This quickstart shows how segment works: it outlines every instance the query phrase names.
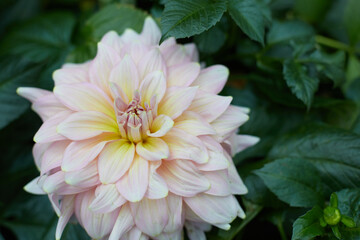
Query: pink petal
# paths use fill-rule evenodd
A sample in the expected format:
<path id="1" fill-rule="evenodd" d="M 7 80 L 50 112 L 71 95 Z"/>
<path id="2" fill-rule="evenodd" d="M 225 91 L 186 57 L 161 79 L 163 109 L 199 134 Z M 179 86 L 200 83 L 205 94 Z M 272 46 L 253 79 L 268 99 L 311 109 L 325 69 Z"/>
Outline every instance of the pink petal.
<path id="1" fill-rule="evenodd" d="M 55 83 L 55 87 L 63 84 L 71 84 L 84 82 L 88 82 L 89 80 L 89 68 L 90 64 L 91 63 L 87 62 L 86 63 L 78 64 L 65 64 L 62 68 L 57 70 L 53 73 L 53 78 Z"/>
<path id="2" fill-rule="evenodd" d="M 196 225 L 189 221 L 187 221 L 186 220 L 185 225 L 187 232 L 187 234 L 190 240 L 206 240 L 206 236 L 203 230 L 196 227 Z"/>
<path id="3" fill-rule="evenodd" d="M 68 172 L 65 173 L 65 182 L 70 185 L 73 186 L 84 188 L 88 188 L 93 187 L 99 184 L 100 183 L 97 164 L 95 160 L 85 167 L 79 170 L 72 171 Z"/>
<path id="4" fill-rule="evenodd" d="M 164 74 L 162 71 L 154 71 L 147 75 L 140 85 L 140 92 L 142 104 L 147 103 L 150 105 L 150 101 L 153 96 L 157 96 L 156 97 L 157 102 L 160 102 L 164 95 L 166 90 L 166 82 Z"/>
<path id="5" fill-rule="evenodd" d="M 210 189 L 210 184 L 208 180 L 202 174 L 191 161 L 181 160 L 174 160 L 170 161 L 164 161 L 161 166 L 158 170 L 158 172 L 165 180 L 168 186 L 169 190 L 173 193 L 181 196 L 190 197 L 194 196 L 199 193 L 204 192 Z"/>
<path id="6" fill-rule="evenodd" d="M 54 94 L 49 94 L 47 95 L 42 97 L 38 99 L 33 103 L 32 108 L 42 119 L 44 121 L 55 115 L 59 112 L 65 111 L 69 109 L 63 105 L 55 96 Z"/>
<path id="7" fill-rule="evenodd" d="M 97 54 L 95 58 L 92 62 L 90 68 L 89 75 L 90 73 L 90 82 L 97 85 L 98 86 L 104 91 L 108 94 L 110 93 L 109 88 L 109 79 L 110 73 L 114 66 L 120 61 L 120 57 L 118 53 L 112 48 L 100 42 L 98 44 L 98 50 Z"/>
<path id="8" fill-rule="evenodd" d="M 122 238 L 125 234 L 127 232 L 134 226 L 134 221 L 131 212 L 129 204 L 126 204 L 121 207 L 121 208 L 112 231 L 110 235 L 109 240 L 117 240 L 122 239 Z"/>
<path id="9" fill-rule="evenodd" d="M 46 194 L 47 193 L 43 190 L 41 185 L 39 185 L 40 177 L 38 177 L 34 179 L 27 184 L 25 185 L 24 190 L 28 192 L 33 194 L 40 195 Z"/>
<path id="10" fill-rule="evenodd" d="M 52 193 L 56 193 L 60 195 L 67 195 L 79 193 L 87 190 L 79 187 L 73 186 L 68 185 L 65 181 L 65 173 L 61 171 L 59 171 L 49 176 L 47 176 L 43 183 L 43 189 L 46 193 L 50 194 Z"/>
<path id="11" fill-rule="evenodd" d="M 167 83 L 168 87 L 175 86 L 182 86 L 187 87 L 191 85 L 193 81 L 197 78 L 200 72 L 200 64 L 196 62 L 188 62 L 190 63 L 186 63 L 179 65 L 174 66 L 169 68 Z"/>
<path id="12" fill-rule="evenodd" d="M 138 203 L 130 203 L 132 214 L 137 227 L 143 232 L 149 236 L 154 237 L 160 234 L 163 230 L 166 225 L 167 225 L 169 216 L 168 215 L 167 204 L 165 199 L 150 200 L 150 199 L 145 198 Z"/>
<path id="13" fill-rule="evenodd" d="M 154 45 L 158 45 L 159 42 L 162 35 L 160 30 L 153 18 L 149 17 L 148 16 L 145 20 L 142 32 L 141 31 L 141 36 L 143 41 L 145 44 Z"/>
<path id="14" fill-rule="evenodd" d="M 60 199 L 59 195 L 58 195 L 54 193 L 50 194 L 48 194 L 48 197 L 51 204 L 54 210 L 58 217 L 60 217 L 61 213 L 60 206 Z"/>
<path id="15" fill-rule="evenodd" d="M 162 138 L 168 146 L 170 151 L 170 155 L 167 159 L 185 159 L 192 160 L 198 163 L 204 163 L 208 162 L 209 157 L 205 146 L 200 139 L 179 129 L 173 128 Z"/>
<path id="16" fill-rule="evenodd" d="M 56 229 L 56 233 L 55 235 L 56 239 L 60 239 L 64 229 L 70 218 L 73 215 L 74 211 L 75 196 L 74 195 L 70 195 L 64 197 L 61 202 L 61 214 L 58 221 Z"/>
<path id="17" fill-rule="evenodd" d="M 107 142 L 120 138 L 117 134 L 109 133 L 104 133 L 100 135 L 91 138 L 79 141 L 75 141 L 70 144 L 66 149 L 64 155 L 62 165 L 62 170 L 66 172 L 71 171 L 79 170 L 87 165 L 96 158 L 103 149 Z"/>
<path id="18" fill-rule="evenodd" d="M 123 59 L 116 65 L 114 67 L 111 72 L 109 81 L 118 85 L 123 91 L 126 95 L 129 100 L 133 99 L 133 94 L 136 89 L 138 89 L 139 83 L 139 76 L 137 68 L 134 62 L 131 57 L 132 56 L 126 55 L 125 55 Z"/>
<path id="19" fill-rule="evenodd" d="M 156 47 L 149 51 L 140 61 L 138 65 L 140 79 L 144 79 L 149 73 L 156 71 L 162 71 L 166 77 L 167 72 L 166 69 L 166 65 L 164 60 L 159 49 Z"/>
<path id="20" fill-rule="evenodd" d="M 150 161 L 155 161 L 167 158 L 169 157 L 169 148 L 167 144 L 162 140 L 163 139 L 150 137 L 145 140 L 136 144 L 136 152 L 143 158 Z"/>
<path id="21" fill-rule="evenodd" d="M 114 133 L 118 133 L 118 126 L 115 120 L 107 115 L 99 112 L 89 111 L 84 112 L 77 112 L 72 114 L 59 124 L 57 128 L 57 132 L 66 137 L 70 139 L 75 141 L 82 140 L 94 137 L 102 133 L 107 132 Z"/>
<path id="22" fill-rule="evenodd" d="M 52 94 L 50 91 L 37 88 L 29 87 L 18 87 L 16 91 L 17 94 L 25 98 L 31 102 L 33 102 L 32 103 L 41 98 L 47 95 Z"/>
<path id="23" fill-rule="evenodd" d="M 211 171 L 203 172 L 204 176 L 207 178 L 210 183 L 211 187 L 206 193 L 206 194 L 218 196 L 227 196 L 232 194 L 227 170 L 221 170 L 219 171 Z"/>
<path id="24" fill-rule="evenodd" d="M 102 37 L 101 42 L 106 45 L 111 47 L 113 49 L 118 53 L 120 53 L 124 45 L 124 44 L 117 33 L 118 32 L 113 31 L 109 31 Z"/>
<path id="25" fill-rule="evenodd" d="M 147 135 L 151 137 L 161 137 L 165 135 L 168 131 L 170 131 L 174 124 L 174 121 L 169 117 L 165 115 L 160 115 L 156 117 L 152 123 L 152 124 L 149 131 L 148 129 Z"/>
<path id="26" fill-rule="evenodd" d="M 64 141 L 57 141 L 51 144 L 47 150 L 45 152 L 42 158 L 41 172 L 41 176 L 42 175 L 53 169 L 58 167 L 61 166 L 61 165 L 65 150 L 70 143 L 71 142 L 66 140 Z"/>
<path id="27" fill-rule="evenodd" d="M 70 111 L 64 111 L 59 113 L 45 121 L 37 132 L 34 137 L 34 141 L 38 143 L 43 143 L 57 141 L 62 140 L 66 140 L 66 137 L 65 137 L 57 132 L 57 128 L 59 124 L 65 120 L 71 113 Z"/>
<path id="28" fill-rule="evenodd" d="M 77 111 L 96 111 L 104 113 L 110 116 L 114 116 L 114 111 L 112 102 L 110 98 L 99 88 L 95 85 L 90 83 L 79 83 L 70 85 L 66 84 L 54 87 L 54 93 L 57 98 L 66 106 L 72 110 Z"/>
<path id="29" fill-rule="evenodd" d="M 211 135 L 216 134 L 216 133 L 212 126 L 199 114 L 195 112 L 189 111 L 185 111 L 181 116 L 177 118 L 174 126 L 178 129 L 180 129 L 186 132 L 195 136 L 204 135 Z"/>
<path id="30" fill-rule="evenodd" d="M 182 240 L 184 239 L 183 236 L 182 230 L 179 230 L 174 232 L 168 233 L 164 232 L 159 235 L 153 239 L 158 240 Z"/>
<path id="31" fill-rule="evenodd" d="M 52 143 L 50 142 L 48 143 L 35 143 L 33 148 L 32 152 L 34 159 L 36 165 L 39 171 L 40 171 L 41 168 L 42 160 L 44 154 L 48 148 Z"/>
<path id="32" fill-rule="evenodd" d="M 184 222 L 184 213 L 182 207 L 183 202 L 182 197 L 172 194 L 168 194 L 170 195 L 166 198 L 167 202 L 168 210 L 169 217 L 168 222 L 163 231 L 169 233 L 171 233 L 182 229 Z"/>
<path id="33" fill-rule="evenodd" d="M 199 86 L 199 89 L 203 91 L 215 94 L 218 94 L 223 88 L 226 82 L 229 75 L 229 71 L 228 68 L 222 65 L 215 65 L 202 70 L 201 70 L 200 74 L 197 78 L 192 84 L 192 86 Z"/>
<path id="34" fill-rule="evenodd" d="M 248 135 L 238 135 L 234 133 L 234 134 L 231 135 L 228 140 L 230 141 L 231 147 L 231 152 L 232 156 L 234 156 L 238 153 L 246 149 L 247 148 L 252 146 L 259 142 L 261 140 L 257 137 Z"/>
<path id="35" fill-rule="evenodd" d="M 185 63 L 191 61 L 190 57 L 187 53 L 187 49 L 184 46 L 177 44 L 174 38 L 169 38 L 160 45 L 160 49 L 168 67 Z"/>
<path id="36" fill-rule="evenodd" d="M 96 189 L 95 194 L 95 198 L 91 203 L 89 207 L 94 213 L 105 213 L 110 212 L 121 206 L 125 203 L 126 203 L 126 199 L 120 195 L 116 188 L 115 184 L 109 184 L 107 185 L 99 185 Z"/>
<path id="37" fill-rule="evenodd" d="M 197 92 L 197 88 L 195 87 L 169 87 L 164 97 L 160 103 L 159 105 L 158 114 L 163 114 L 175 119 L 181 115 L 190 105 L 193 100 L 194 99 Z"/>
<path id="38" fill-rule="evenodd" d="M 149 184 L 145 197 L 151 199 L 159 199 L 164 198 L 168 196 L 168 188 L 166 183 L 164 179 L 158 174 L 156 170 L 160 167 L 161 163 L 161 161 L 157 162 L 149 162 Z"/>
<path id="39" fill-rule="evenodd" d="M 125 29 L 124 33 L 120 36 L 122 41 L 127 44 L 134 42 L 139 41 L 140 36 L 137 32 L 132 29 L 128 29 L 130 28 L 126 29 Z"/>
<path id="40" fill-rule="evenodd" d="M 246 187 L 240 177 L 233 162 L 231 157 L 226 153 L 225 154 L 225 155 L 228 159 L 229 163 L 228 174 L 230 182 L 230 186 L 232 193 L 233 194 L 242 195 L 247 193 L 248 191 Z"/>
<path id="41" fill-rule="evenodd" d="M 133 202 L 137 202 L 141 200 L 145 194 L 148 187 L 148 177 L 149 169 L 148 162 L 142 158 L 140 156 L 136 155 L 132 164 L 128 172 L 120 179 L 116 185 L 119 192 L 123 196 L 129 201 Z"/>
<path id="42" fill-rule="evenodd" d="M 184 47 L 187 54 L 193 62 L 199 62 L 199 53 L 197 48 L 195 44 L 193 43 L 187 43 L 189 44 L 184 44 Z"/>
<path id="43" fill-rule="evenodd" d="M 133 161 L 135 153 L 135 148 L 134 144 L 124 139 L 119 139 L 121 140 L 111 142 L 107 144 L 99 156 L 98 164 L 99 170 L 100 179 L 103 184 L 114 183 L 117 181 L 127 172 Z"/>
<path id="44" fill-rule="evenodd" d="M 205 119 L 209 122 L 211 122 L 217 118 L 223 113 L 224 113 L 230 104 L 231 100 L 232 102 L 232 97 L 226 97 L 213 94 L 204 92 L 199 90 L 198 93 L 189 108 L 190 111 L 193 111 L 198 113 Z"/>
<path id="45" fill-rule="evenodd" d="M 209 156 L 209 160 L 208 162 L 204 164 L 200 164 L 197 166 L 199 170 L 204 171 L 214 171 L 219 170 L 228 169 L 229 165 L 229 162 L 227 158 L 224 153 L 224 151 L 222 147 L 216 140 L 209 136 L 199 136 L 200 140 L 204 143 L 208 151 Z"/>

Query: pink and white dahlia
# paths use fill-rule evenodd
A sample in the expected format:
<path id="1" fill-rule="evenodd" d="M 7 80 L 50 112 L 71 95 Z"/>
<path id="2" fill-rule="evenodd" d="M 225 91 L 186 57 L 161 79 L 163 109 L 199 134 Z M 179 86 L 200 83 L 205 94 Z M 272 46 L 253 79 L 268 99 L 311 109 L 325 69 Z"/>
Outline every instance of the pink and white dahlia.
<path id="1" fill-rule="evenodd" d="M 35 144 L 33 153 L 40 175 L 25 187 L 27 191 L 37 194 L 47 194 L 59 218 L 55 239 L 60 239 L 63 229 L 73 215 L 93 239 L 123 240 L 128 239 L 182 239 L 184 225 L 191 239 L 205 239 L 204 232 L 213 225 L 227 230 L 236 216 L 246 217 L 234 195 L 246 194 L 247 190 L 235 169 L 231 156 L 258 141 L 256 137 L 236 134 L 238 127 L 248 120 L 248 109 L 230 105 L 232 98 L 216 95 L 223 89 L 229 73 L 226 67 L 219 65 L 201 69 L 195 44 L 178 45 L 173 37 L 159 45 L 161 32 L 152 18 L 147 18 L 140 34 L 128 28 L 120 37 L 115 31 L 108 32 L 98 44 L 98 51 L 94 60 L 81 64 L 66 64 L 52 75 L 56 84 L 53 92 L 34 88 L 19 88 L 18 93 L 32 102 L 32 109 L 38 113 L 44 122 L 34 137 Z"/>

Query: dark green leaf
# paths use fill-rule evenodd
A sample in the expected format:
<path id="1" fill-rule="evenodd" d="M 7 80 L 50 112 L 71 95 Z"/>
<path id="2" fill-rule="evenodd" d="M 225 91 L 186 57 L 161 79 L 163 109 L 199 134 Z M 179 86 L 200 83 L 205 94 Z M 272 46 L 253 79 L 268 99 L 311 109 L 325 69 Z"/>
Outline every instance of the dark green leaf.
<path id="1" fill-rule="evenodd" d="M 323 191 L 320 177 L 316 168 L 310 163 L 297 158 L 287 158 L 283 159 L 280 159 L 265 165 L 261 170 L 256 170 L 255 173 L 262 178 L 264 182 L 268 187 L 277 197 L 291 206 L 302 207 L 310 207 L 318 204 L 322 204 L 324 200 Z"/>
<path id="2" fill-rule="evenodd" d="M 313 239 L 318 236 L 322 236 L 325 232 L 324 230 L 325 229 L 320 226 L 320 222 L 319 220 L 322 215 L 322 210 L 320 207 L 316 206 L 314 208 L 309 211 L 304 215 L 300 217 L 294 222 L 293 227 L 293 234 L 291 239 L 294 240 L 308 240 Z"/>
<path id="3" fill-rule="evenodd" d="M 283 74 L 287 84 L 291 90 L 294 95 L 304 103 L 307 107 L 309 109 L 312 103 L 314 94 L 318 88 L 319 80 L 314 77 L 310 77 L 307 72 L 305 66 L 290 59 L 284 62 Z"/>
<path id="4" fill-rule="evenodd" d="M 194 38 L 195 43 L 196 43 L 199 50 L 202 53 L 212 54 L 217 52 L 224 44 L 226 40 L 227 36 L 226 29 L 225 30 L 221 24 L 220 25 L 221 21 L 215 25 L 215 26 L 204 32 L 199 35 L 196 35 Z"/>
<path id="5" fill-rule="evenodd" d="M 358 135 L 339 129 L 321 125 L 305 125 L 305 126 L 292 133 L 285 136 L 276 143 L 269 154 L 270 158 L 275 159 L 287 157 L 293 157 L 302 159 L 303 162 L 311 162 L 320 171 L 322 178 L 331 189 L 331 192 L 339 190 L 348 187 L 360 187 L 360 183 L 358 180 L 360 177 L 360 164 L 358 157 L 360 154 L 360 139 Z"/>
<path id="6" fill-rule="evenodd" d="M 194 35 L 199 34 L 207 30 L 216 24 L 221 18 L 223 14 L 226 10 L 226 1 L 200 0 L 195 1 L 189 0 L 173 0 L 166 3 L 164 11 L 162 15 L 161 24 L 163 36 L 163 40 L 164 39 L 171 36 L 176 38 L 180 38 L 189 37 Z"/>
<path id="7" fill-rule="evenodd" d="M 360 78 L 360 62 L 358 58 L 354 55 L 352 53 L 349 57 L 346 71 L 346 75 L 347 79 L 345 87 L 345 89 L 349 89 L 349 87 L 355 79 Z"/>
<path id="8" fill-rule="evenodd" d="M 360 39 L 360 17 L 359 13 L 360 5 L 360 1 L 356 0 L 347 0 L 347 5 L 345 11 L 344 20 L 349 39 L 350 43 L 354 46 Z"/>
<path id="9" fill-rule="evenodd" d="M 288 41 L 292 39 L 305 38 L 312 36 L 314 33 L 313 29 L 310 26 L 303 22 L 299 21 L 288 21 L 284 22 L 274 22 L 268 33 L 267 38 L 267 43 L 272 45 L 275 44 Z"/>
<path id="10" fill-rule="evenodd" d="M 315 22 L 321 20 L 324 16 L 327 10 L 331 4 L 333 2 L 326 0 L 296 0 L 295 3 L 295 12 L 303 19 L 310 22 Z"/>
<path id="11" fill-rule="evenodd" d="M 256 1 L 250 0 L 229 0 L 229 12 L 231 16 L 236 23 L 246 35 L 248 35 L 251 39 L 259 42 L 264 45 L 265 22 L 264 18 L 259 6 Z"/>

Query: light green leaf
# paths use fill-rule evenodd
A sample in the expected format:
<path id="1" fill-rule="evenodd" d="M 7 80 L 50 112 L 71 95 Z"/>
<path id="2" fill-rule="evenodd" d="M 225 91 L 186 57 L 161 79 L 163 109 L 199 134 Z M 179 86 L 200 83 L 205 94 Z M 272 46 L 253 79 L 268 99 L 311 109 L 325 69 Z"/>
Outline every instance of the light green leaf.
<path id="1" fill-rule="evenodd" d="M 317 78 L 309 76 L 305 67 L 299 63 L 294 60 L 290 59 L 284 62 L 283 74 L 287 84 L 291 90 L 294 95 L 304 103 L 307 107 L 309 109 L 312 103 L 314 94 L 318 88 L 319 82 Z"/>
<path id="2" fill-rule="evenodd" d="M 321 227 L 320 224 L 319 220 L 322 215 L 322 210 L 320 207 L 316 206 L 313 208 L 304 215 L 300 217 L 295 221 L 293 225 L 293 229 L 292 240 L 309 240 L 313 239 L 318 236 L 322 236 L 325 233 L 324 228 Z"/>
<path id="3" fill-rule="evenodd" d="M 252 0 L 229 0 L 229 12 L 231 16 L 236 23 L 246 35 L 248 35 L 251 39 L 259 42 L 264 45 L 265 21 L 265 20 L 260 8 L 256 1 Z"/>
<path id="4" fill-rule="evenodd" d="M 199 34 L 207 30 L 216 24 L 221 18 L 224 12 L 226 11 L 227 3 L 226 1 L 200 0 L 195 1 L 191 0 L 173 0 L 166 3 L 164 11 L 162 15 L 161 24 L 163 36 L 163 39 L 167 38 L 171 36 L 176 38 L 180 38 L 189 37 L 194 35 Z"/>
<path id="5" fill-rule="evenodd" d="M 310 37 L 314 35 L 314 32 L 311 26 L 305 23 L 300 21 L 294 20 L 295 21 L 277 22 L 273 22 L 272 27 L 271 27 L 267 36 L 267 44 L 271 45 L 296 39 Z"/>
<path id="6" fill-rule="evenodd" d="M 255 174 L 262 178 L 264 182 L 271 191 L 281 200 L 287 203 L 291 206 L 298 207 L 310 207 L 318 204 L 322 204 L 324 200 L 323 191 L 323 187 L 321 183 L 321 179 L 316 168 L 309 162 L 304 161 L 298 158 L 285 158 L 283 159 L 279 159 L 266 165 L 262 168 L 255 171 Z"/>
<path id="7" fill-rule="evenodd" d="M 311 162 L 318 169 L 322 178 L 329 188 L 329 193 L 345 188 L 352 187 L 360 187 L 360 163 L 359 159 L 360 153 L 360 139 L 358 135 L 344 130 L 322 125 L 306 125 L 296 131 L 286 135 L 275 144 L 269 154 L 269 158 L 274 159 L 289 157 L 300 158 L 304 163 Z"/>
<path id="8" fill-rule="evenodd" d="M 348 34 L 349 40 L 352 45 L 355 45 L 359 42 L 360 38 L 360 17 L 359 13 L 360 5 L 360 1 L 356 0 L 347 0 L 347 5 L 345 10 L 344 21 L 346 29 Z"/>

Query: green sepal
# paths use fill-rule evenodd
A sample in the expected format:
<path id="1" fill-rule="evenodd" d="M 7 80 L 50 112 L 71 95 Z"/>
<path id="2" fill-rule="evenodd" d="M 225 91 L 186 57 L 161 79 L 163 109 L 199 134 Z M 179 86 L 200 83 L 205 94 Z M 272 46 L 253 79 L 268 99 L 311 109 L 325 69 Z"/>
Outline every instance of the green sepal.
<path id="1" fill-rule="evenodd" d="M 338 207 L 338 198 L 336 194 L 337 193 L 332 193 L 330 197 L 330 206 L 336 208 Z"/>
<path id="2" fill-rule="evenodd" d="M 341 222 L 346 226 L 350 228 L 352 228 L 356 227 L 356 225 L 355 221 L 351 218 L 345 215 L 342 215 L 341 218 Z"/>
<path id="3" fill-rule="evenodd" d="M 319 219 L 320 223 L 321 228 L 322 227 L 326 227 L 327 225 L 326 221 L 325 221 L 324 217 L 322 217 Z"/>
<path id="4" fill-rule="evenodd" d="M 341 239 L 341 234 L 339 230 L 338 226 L 331 226 L 332 231 L 336 238 Z"/>
<path id="5" fill-rule="evenodd" d="M 333 207 L 329 206 L 325 208 L 323 212 L 324 214 L 324 218 L 327 224 L 331 225 L 335 225 L 339 223 L 341 219 L 341 214 L 338 208 Z"/>

